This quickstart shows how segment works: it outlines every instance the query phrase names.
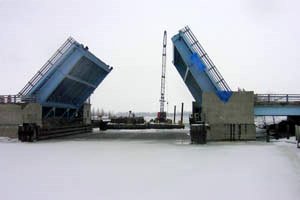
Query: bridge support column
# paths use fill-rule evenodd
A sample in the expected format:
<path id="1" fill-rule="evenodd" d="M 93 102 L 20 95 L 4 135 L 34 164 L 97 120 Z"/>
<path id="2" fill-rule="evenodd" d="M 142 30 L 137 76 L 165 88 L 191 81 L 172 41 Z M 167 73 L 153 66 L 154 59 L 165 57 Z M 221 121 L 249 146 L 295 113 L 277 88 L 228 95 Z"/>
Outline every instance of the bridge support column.
<path id="1" fill-rule="evenodd" d="M 228 140 L 232 141 L 243 140 L 255 140 L 256 138 L 253 110 L 254 105 L 253 100 L 253 92 L 233 92 L 233 93 L 230 99 L 227 103 L 222 102 L 214 93 L 203 93 L 203 100 L 201 110 L 201 117 L 210 127 L 207 134 L 207 140 Z"/>

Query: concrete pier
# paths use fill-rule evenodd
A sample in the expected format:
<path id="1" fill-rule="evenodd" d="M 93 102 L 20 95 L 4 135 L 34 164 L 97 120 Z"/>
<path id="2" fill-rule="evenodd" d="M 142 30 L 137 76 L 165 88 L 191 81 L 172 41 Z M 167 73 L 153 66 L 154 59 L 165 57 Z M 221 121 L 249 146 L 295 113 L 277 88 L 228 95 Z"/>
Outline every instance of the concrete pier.
<path id="1" fill-rule="evenodd" d="M 39 104 L 35 103 L 30 103 L 26 104 L 0 104 L 0 136 L 6 137 L 17 138 L 18 136 L 18 126 L 23 124 L 24 123 L 35 123 L 40 126 L 41 126 L 42 122 L 42 108 Z"/>
<path id="2" fill-rule="evenodd" d="M 218 98 L 214 93 L 210 92 L 203 93 L 202 106 L 202 118 L 205 122 L 209 124 L 209 129 L 207 135 L 207 140 L 215 140 L 213 141 L 222 140 L 254 140 L 256 139 L 254 119 L 254 101 L 253 103 L 254 93 L 252 92 L 246 92 L 234 92 L 233 93 L 229 101 L 225 103 Z"/>

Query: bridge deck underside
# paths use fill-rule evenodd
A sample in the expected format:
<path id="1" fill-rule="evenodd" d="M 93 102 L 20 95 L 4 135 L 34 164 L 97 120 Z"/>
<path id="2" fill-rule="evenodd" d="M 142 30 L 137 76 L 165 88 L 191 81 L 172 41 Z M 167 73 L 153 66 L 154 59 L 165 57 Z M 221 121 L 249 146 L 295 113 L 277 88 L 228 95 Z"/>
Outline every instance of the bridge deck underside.
<path id="1" fill-rule="evenodd" d="M 52 63 L 47 69 L 44 74 L 40 75 L 38 80 L 30 81 L 29 84 L 33 82 L 34 84 L 29 86 L 26 92 L 26 96 L 34 96 L 37 102 L 46 107 L 54 107 L 78 109 L 88 98 L 97 87 L 101 83 L 111 70 L 111 68 L 91 53 L 82 45 L 71 39 L 72 44 L 59 55 L 56 59 L 52 59 L 54 55 L 46 64 Z M 61 52 L 62 47 L 57 51 Z M 24 89 L 19 93 L 23 94 Z M 37 74 L 41 73 L 42 69 Z"/>
<path id="2" fill-rule="evenodd" d="M 189 72 L 188 67 L 183 60 L 176 47 L 174 47 L 174 65 L 180 75 L 191 93 L 194 98 L 197 102 L 202 102 L 202 90 L 196 80 L 194 76 Z"/>
<path id="3" fill-rule="evenodd" d="M 174 65 L 196 101 L 201 104 L 203 92 L 214 92 L 223 102 L 227 102 L 232 94 L 231 90 L 220 73 L 194 35 L 188 27 L 186 27 L 178 32 L 179 33 L 172 37 L 172 41 L 174 46 Z"/>
<path id="4" fill-rule="evenodd" d="M 46 105 L 56 105 L 60 104 L 62 106 L 72 105 L 76 107 L 82 104 L 90 95 L 98 85 L 105 77 L 109 73 L 104 70 L 83 56 L 75 65 L 72 70 L 68 73 L 51 93 L 44 103 Z"/>

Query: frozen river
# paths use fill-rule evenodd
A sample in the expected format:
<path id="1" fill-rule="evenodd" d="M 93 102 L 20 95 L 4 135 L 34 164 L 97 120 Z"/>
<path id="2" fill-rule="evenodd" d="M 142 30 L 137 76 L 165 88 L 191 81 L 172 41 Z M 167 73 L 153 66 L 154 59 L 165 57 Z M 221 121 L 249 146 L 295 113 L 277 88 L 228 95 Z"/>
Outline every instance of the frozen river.
<path id="1" fill-rule="evenodd" d="M 114 131 L 104 134 L 95 133 L 85 137 L 80 136 L 42 141 L 35 143 L 21 143 L 15 140 L 0 139 L 0 199 L 7 200 L 28 199 L 32 200 L 89 199 L 101 199 L 105 200 L 116 199 L 144 200 L 167 199 L 199 199 L 280 200 L 295 200 L 300 199 L 300 150 L 295 147 L 294 140 L 287 141 L 283 140 L 271 143 L 259 142 L 212 142 L 205 145 L 190 145 L 188 139 L 179 131 L 164 132 L 170 137 L 161 137 L 154 132 L 148 133 L 147 137 L 139 137 L 140 131 L 117 131 L 119 137 L 113 137 Z M 152 140 L 151 134 L 157 135 Z"/>

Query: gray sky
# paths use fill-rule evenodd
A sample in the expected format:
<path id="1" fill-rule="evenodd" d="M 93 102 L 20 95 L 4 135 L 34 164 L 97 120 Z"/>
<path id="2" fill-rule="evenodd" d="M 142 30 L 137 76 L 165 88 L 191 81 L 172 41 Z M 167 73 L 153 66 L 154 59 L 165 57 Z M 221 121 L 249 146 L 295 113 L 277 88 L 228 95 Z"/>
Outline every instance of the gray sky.
<path id="1" fill-rule="evenodd" d="M 92 106 L 114 111 L 159 111 L 161 61 L 163 31 L 167 30 L 168 34 L 167 57 L 167 98 L 169 103 L 168 110 L 172 111 L 174 105 L 179 106 L 181 102 L 185 102 L 187 110 L 191 110 L 192 97 L 172 63 L 172 48 L 171 37 L 188 24 L 231 88 L 236 91 L 238 87 L 258 93 L 300 93 L 298 74 L 300 55 L 300 30 L 299 26 L 300 12 L 300 2 L 296 0 L 199 0 L 169 1 L 153 0 L 149 1 L 93 0 L 68 1 L 56 0 L 43 1 L 31 0 L 0 0 L 0 62 L 0 94 L 16 94 L 69 36 L 73 37 L 79 42 L 89 46 L 90 51 L 114 69 L 92 95 Z"/>

